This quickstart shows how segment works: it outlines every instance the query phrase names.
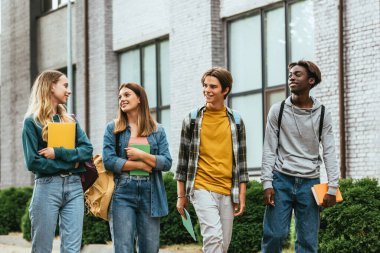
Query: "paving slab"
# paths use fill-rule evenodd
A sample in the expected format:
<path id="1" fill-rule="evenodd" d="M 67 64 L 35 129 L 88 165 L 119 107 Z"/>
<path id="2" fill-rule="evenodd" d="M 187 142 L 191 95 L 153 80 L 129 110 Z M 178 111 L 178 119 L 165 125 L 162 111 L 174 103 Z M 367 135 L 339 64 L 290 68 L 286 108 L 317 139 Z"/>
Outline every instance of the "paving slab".
<path id="1" fill-rule="evenodd" d="M 31 253 L 31 243 L 22 238 L 22 233 L 11 233 L 7 235 L 0 235 L 0 253 Z M 201 253 L 201 246 L 197 245 L 174 245 L 172 246 L 163 246 L 159 251 L 159 253 Z M 86 245 L 82 248 L 81 253 L 94 253 L 92 252 L 101 253 L 111 253 L 113 252 L 111 244 L 89 244 L 91 245 Z M 53 248 L 52 253 L 60 253 L 60 240 L 58 236 L 53 242 Z"/>

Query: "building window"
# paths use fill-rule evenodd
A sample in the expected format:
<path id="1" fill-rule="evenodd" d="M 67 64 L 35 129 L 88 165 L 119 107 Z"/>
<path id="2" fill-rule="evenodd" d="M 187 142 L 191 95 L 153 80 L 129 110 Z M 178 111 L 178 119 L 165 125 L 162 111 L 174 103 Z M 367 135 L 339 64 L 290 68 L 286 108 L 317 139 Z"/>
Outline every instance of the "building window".
<path id="1" fill-rule="evenodd" d="M 152 42 L 136 46 L 124 52 L 119 55 L 119 83 L 135 82 L 143 86 L 147 93 L 151 113 L 156 120 L 166 128 L 166 133 L 170 140 L 170 94 L 169 71 L 169 41 L 166 37 L 165 39 L 158 39 Z"/>
<path id="2" fill-rule="evenodd" d="M 63 6 L 67 5 L 68 0 L 42 0 L 41 3 L 41 7 L 42 13 L 48 12 L 54 10 L 55 10 L 62 7 Z M 71 0 L 71 2 L 75 2 L 75 0 Z"/>
<path id="3" fill-rule="evenodd" d="M 240 112 L 244 120 L 247 131 L 247 161 L 250 175 L 256 176 L 260 173 L 262 150 L 266 119 L 270 106 L 286 98 L 287 90 L 287 63 L 301 59 L 314 60 L 314 33 L 313 2 L 309 0 L 303 1 L 287 1 L 256 10 L 237 17 L 227 19 L 228 39 L 228 66 L 234 78 L 234 85 L 228 100 L 228 105 Z"/>

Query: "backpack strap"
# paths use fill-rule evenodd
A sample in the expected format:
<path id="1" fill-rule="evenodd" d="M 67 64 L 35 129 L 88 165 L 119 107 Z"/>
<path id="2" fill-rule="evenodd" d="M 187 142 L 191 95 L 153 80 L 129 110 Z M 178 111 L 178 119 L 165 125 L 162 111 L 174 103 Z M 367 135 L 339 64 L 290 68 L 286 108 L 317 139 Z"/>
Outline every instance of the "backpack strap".
<path id="1" fill-rule="evenodd" d="M 198 110 L 199 109 L 193 109 L 191 112 L 190 130 L 188 138 L 191 140 L 192 138 L 195 126 L 195 121 L 197 116 Z"/>
<path id="2" fill-rule="evenodd" d="M 232 109 L 233 115 L 233 116 L 237 129 L 237 134 L 239 144 L 240 142 L 240 134 L 239 136 L 240 130 L 240 125 L 241 119 L 240 115 L 237 111 L 233 110 Z"/>
<path id="3" fill-rule="evenodd" d="M 240 128 L 240 123 L 241 119 L 240 115 L 237 111 L 233 110 L 232 109 L 234 119 L 236 124 L 237 124 L 237 127 Z"/>
<path id="4" fill-rule="evenodd" d="M 323 105 L 322 104 L 321 109 L 320 121 L 319 128 L 319 142 L 321 142 L 321 139 L 323 127 L 324 118 L 325 110 L 325 106 Z"/>
<path id="5" fill-rule="evenodd" d="M 280 134 L 281 124 L 284 108 L 285 102 L 285 101 L 284 99 L 281 104 L 280 110 L 278 118 L 278 131 L 277 136 L 279 141 Z"/>

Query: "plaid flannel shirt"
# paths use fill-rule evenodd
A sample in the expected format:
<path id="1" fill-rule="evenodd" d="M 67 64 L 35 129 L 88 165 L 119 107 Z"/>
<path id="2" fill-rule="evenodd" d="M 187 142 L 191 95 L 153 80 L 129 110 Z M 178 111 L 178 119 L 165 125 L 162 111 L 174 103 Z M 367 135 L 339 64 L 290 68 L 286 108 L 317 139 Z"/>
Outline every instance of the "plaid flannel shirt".
<path id="1" fill-rule="evenodd" d="M 198 110 L 193 133 L 191 133 L 191 112 L 183 121 L 181 135 L 181 140 L 179 150 L 178 163 L 175 178 L 178 181 L 182 181 L 186 182 L 186 195 L 190 196 L 193 194 L 195 178 L 197 171 L 197 167 L 199 155 L 200 141 L 200 133 L 205 105 Z M 242 119 L 240 121 L 239 133 L 234 119 L 232 109 L 227 107 L 227 114 L 230 122 L 233 150 L 233 157 L 232 180 L 231 195 L 233 203 L 239 203 L 239 183 L 247 183 L 249 180 L 246 158 L 246 136 L 244 123 Z"/>

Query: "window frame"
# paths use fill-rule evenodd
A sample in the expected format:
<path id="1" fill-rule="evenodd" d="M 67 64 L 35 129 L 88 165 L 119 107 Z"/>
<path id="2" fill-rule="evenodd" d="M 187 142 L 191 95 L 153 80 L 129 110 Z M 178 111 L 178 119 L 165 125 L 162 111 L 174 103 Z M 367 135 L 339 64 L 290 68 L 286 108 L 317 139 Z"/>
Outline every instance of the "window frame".
<path id="1" fill-rule="evenodd" d="M 273 92 L 284 90 L 284 99 L 289 96 L 290 93 L 288 85 L 288 76 L 287 78 L 288 71 L 287 64 L 290 60 L 291 47 L 290 26 L 290 5 L 299 2 L 303 2 L 306 0 L 283 0 L 283 1 L 267 5 L 242 13 L 229 17 L 224 19 L 225 37 L 226 45 L 225 50 L 226 60 L 228 69 L 231 69 L 230 54 L 230 44 L 231 24 L 236 21 L 249 17 L 260 15 L 261 53 L 261 77 L 262 79 L 261 88 L 234 93 L 230 93 L 227 99 L 227 106 L 233 107 L 232 99 L 247 95 L 257 94 L 261 93 L 262 103 L 262 117 L 263 127 L 262 125 L 263 137 L 262 142 L 264 142 L 265 129 L 267 116 L 270 108 L 268 96 Z M 286 66 L 284 66 L 285 70 L 285 83 L 275 85 L 267 87 L 267 78 L 266 74 L 267 70 L 266 61 L 266 56 L 265 19 L 265 13 L 278 8 L 284 8 L 285 36 L 285 58 Z M 259 167 L 247 167 L 251 177 L 252 176 L 259 176 L 261 168 Z"/>
<path id="2" fill-rule="evenodd" d="M 139 67 L 140 85 L 145 88 L 144 81 L 144 48 L 153 45 L 155 46 L 155 51 L 156 79 L 155 91 L 156 93 L 156 103 L 153 107 L 150 101 L 149 102 L 150 108 L 150 112 L 156 115 L 156 121 L 161 122 L 162 117 L 161 113 L 163 110 L 170 109 L 170 103 L 166 105 L 162 105 L 162 99 L 161 86 L 162 88 L 161 79 L 161 67 L 160 60 L 161 58 L 160 43 L 167 41 L 170 42 L 168 35 L 146 41 L 133 46 L 129 47 L 117 52 L 118 54 L 118 82 L 121 83 L 120 62 L 121 55 L 129 51 L 135 50 L 139 50 Z"/>

